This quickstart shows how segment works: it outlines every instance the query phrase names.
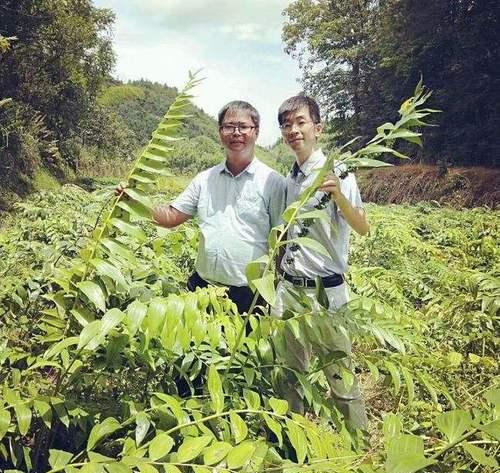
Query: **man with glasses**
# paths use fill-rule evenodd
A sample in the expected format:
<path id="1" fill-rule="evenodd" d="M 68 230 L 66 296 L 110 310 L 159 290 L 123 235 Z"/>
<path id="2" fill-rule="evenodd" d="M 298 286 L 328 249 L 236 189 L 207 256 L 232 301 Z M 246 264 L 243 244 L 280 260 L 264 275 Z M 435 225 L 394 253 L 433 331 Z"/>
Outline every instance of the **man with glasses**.
<path id="1" fill-rule="evenodd" d="M 340 180 L 341 169 L 336 168 L 326 178 L 316 193 L 305 206 L 305 210 L 313 210 L 326 204 L 325 210 L 330 218 L 330 223 L 318 218 L 308 227 L 299 222 L 289 229 L 288 240 L 301 236 L 306 236 L 319 242 L 329 253 L 328 258 L 309 247 L 288 243 L 280 267 L 280 281 L 277 288 L 276 312 L 279 316 L 287 309 L 300 313 L 306 310 L 297 300 L 297 292 L 303 291 L 310 300 L 315 311 L 321 310 L 316 294 L 316 279 L 320 277 L 327 296 L 333 325 L 336 311 L 348 302 L 348 294 L 343 275 L 346 271 L 351 228 L 361 235 L 368 234 L 369 226 L 354 174 L 348 174 L 345 179 Z M 278 119 L 284 141 L 294 152 L 296 160 L 286 179 L 287 187 L 287 206 L 296 200 L 304 190 L 313 183 L 316 173 L 327 161 L 321 149 L 315 149 L 322 130 L 319 107 L 312 98 L 300 95 L 286 100 L 279 109 Z M 307 340 L 297 340 L 291 330 L 285 330 L 288 365 L 299 372 L 308 371 L 312 353 L 327 355 L 334 351 L 344 352 L 345 356 L 340 362 L 342 369 L 337 363 L 324 370 L 335 403 L 344 416 L 348 427 L 366 429 L 367 420 L 364 405 L 356 377 L 350 389 L 345 387 L 341 374 L 341 369 L 351 371 L 351 342 L 345 332 L 334 327 L 335 335 L 327 347 L 310 346 Z M 303 413 L 304 407 L 302 397 L 297 390 L 298 383 L 289 372 L 283 387 L 283 395 L 288 400 L 292 410 Z"/>
<path id="2" fill-rule="evenodd" d="M 183 223 L 194 216 L 198 216 L 201 234 L 194 274 L 190 276 L 187 286 L 191 291 L 209 284 L 228 286 L 228 295 L 236 304 L 240 313 L 248 312 L 254 296 L 247 284 L 245 273 L 247 264 L 268 252 L 268 236 L 271 228 L 279 223 L 285 200 L 285 182 L 282 176 L 255 158 L 254 151 L 259 131 L 260 117 L 256 109 L 245 101 L 233 101 L 223 107 L 218 116 L 219 136 L 226 153 L 226 161 L 198 174 L 189 185 L 170 205 L 156 208 L 153 213 L 154 220 L 161 226 L 171 228 Z"/>

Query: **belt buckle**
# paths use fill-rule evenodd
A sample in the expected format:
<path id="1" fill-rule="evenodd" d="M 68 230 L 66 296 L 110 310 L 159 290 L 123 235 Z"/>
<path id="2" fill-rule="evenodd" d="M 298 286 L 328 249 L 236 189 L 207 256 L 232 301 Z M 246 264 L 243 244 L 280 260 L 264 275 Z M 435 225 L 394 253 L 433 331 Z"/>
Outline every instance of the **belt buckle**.
<path id="1" fill-rule="evenodd" d="M 299 287 L 303 287 L 302 288 L 306 287 L 306 279 L 302 277 L 294 277 L 294 281 L 293 284 Z"/>

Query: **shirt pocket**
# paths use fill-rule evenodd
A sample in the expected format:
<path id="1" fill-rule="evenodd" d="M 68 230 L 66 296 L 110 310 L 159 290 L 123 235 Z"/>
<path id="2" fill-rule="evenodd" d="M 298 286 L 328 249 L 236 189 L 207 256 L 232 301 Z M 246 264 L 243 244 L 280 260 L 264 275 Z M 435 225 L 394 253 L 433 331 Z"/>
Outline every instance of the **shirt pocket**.
<path id="1" fill-rule="evenodd" d="M 242 224 L 242 228 L 246 228 L 245 232 L 248 236 L 259 240 L 263 239 L 267 239 L 267 235 L 270 229 L 270 219 L 265 199 L 257 194 L 244 197 L 242 196 L 238 201 L 236 210 L 238 221 Z"/>

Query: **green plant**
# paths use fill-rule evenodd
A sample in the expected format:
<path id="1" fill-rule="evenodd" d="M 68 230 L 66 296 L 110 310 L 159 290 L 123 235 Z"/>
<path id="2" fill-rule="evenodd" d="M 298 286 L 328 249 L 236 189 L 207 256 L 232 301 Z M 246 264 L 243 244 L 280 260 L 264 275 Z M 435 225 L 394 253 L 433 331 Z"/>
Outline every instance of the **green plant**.
<path id="1" fill-rule="evenodd" d="M 306 418 L 290 413 L 286 403 L 276 398 L 276 381 L 287 367 L 282 360 L 281 332 L 286 323 L 318 342 L 328 344 L 328 314 L 305 310 L 303 315 L 282 321 L 256 315 L 241 316 L 220 287 L 186 294 L 178 289 L 193 261 L 198 234 L 192 225 L 158 234 L 146 216 L 153 199 L 144 202 L 145 188 L 135 188 L 141 177 L 156 182 L 156 176 L 143 155 L 133 167 L 126 196 L 112 196 L 113 185 L 90 194 L 75 186 L 64 186 L 58 193 L 42 193 L 19 205 L 16 217 L 0 235 L 0 382 L 0 468 L 22 471 L 126 471 L 155 472 L 260 471 L 411 472 L 437 461 L 433 468 L 491 468 L 498 448 L 498 380 L 495 376 L 495 300 L 498 262 L 492 259 L 487 237 L 498 238 L 498 214 L 479 209 L 467 213 L 429 207 L 369 207 L 376 230 L 363 242 L 355 240 L 351 281 L 358 295 L 347 312 L 339 314 L 339 323 L 357 335 L 357 361 L 367 385 L 373 382 L 372 449 L 360 451 L 328 398 L 321 370 L 339 354 L 316 361 L 309 373 L 297 373 L 314 416 Z M 151 142 L 163 162 L 167 161 L 170 146 Z M 175 126 L 181 112 L 173 110 L 169 116 Z M 393 411 L 383 423 L 377 411 Z M 116 251 L 109 251 L 107 239 L 119 245 Z"/>

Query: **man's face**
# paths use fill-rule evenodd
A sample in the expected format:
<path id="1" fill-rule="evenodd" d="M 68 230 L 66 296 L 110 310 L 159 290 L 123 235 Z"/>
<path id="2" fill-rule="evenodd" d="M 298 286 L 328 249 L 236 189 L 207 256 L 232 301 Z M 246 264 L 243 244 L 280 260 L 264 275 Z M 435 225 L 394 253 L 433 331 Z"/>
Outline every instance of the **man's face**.
<path id="1" fill-rule="evenodd" d="M 222 122 L 222 125 L 219 129 L 219 134 L 221 142 L 226 149 L 227 150 L 238 152 L 253 150 L 259 131 L 248 112 L 243 110 L 233 110 L 226 113 Z M 232 127 L 237 127 L 229 132 L 224 130 L 229 129 Z"/>
<path id="2" fill-rule="evenodd" d="M 300 107 L 297 111 L 288 113 L 285 118 L 281 126 L 283 139 L 288 146 L 293 150 L 296 155 L 307 158 L 313 152 L 317 139 L 320 135 L 322 130 L 322 125 L 314 123 L 307 107 Z"/>

